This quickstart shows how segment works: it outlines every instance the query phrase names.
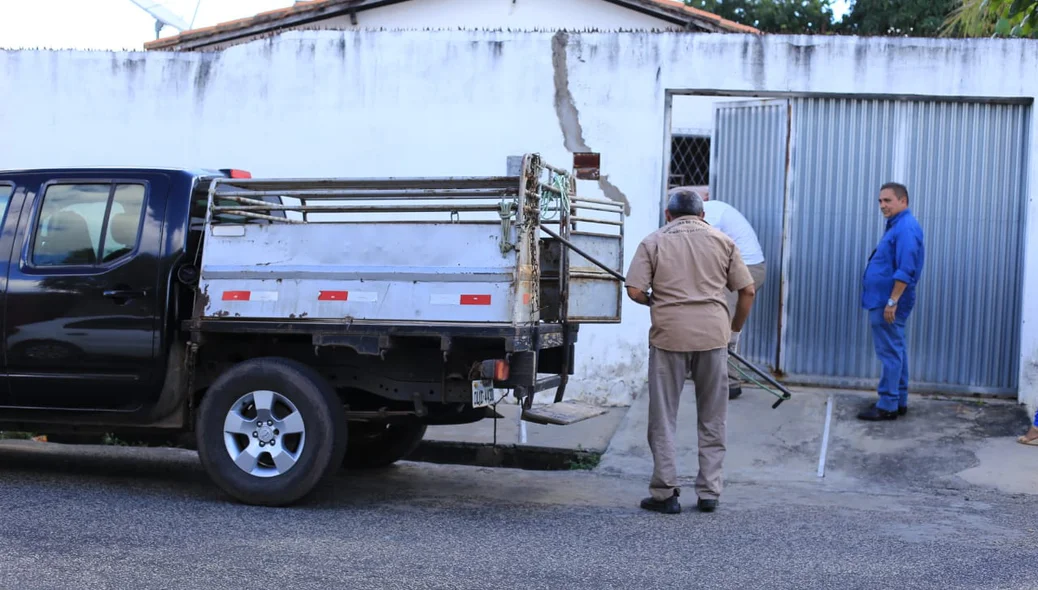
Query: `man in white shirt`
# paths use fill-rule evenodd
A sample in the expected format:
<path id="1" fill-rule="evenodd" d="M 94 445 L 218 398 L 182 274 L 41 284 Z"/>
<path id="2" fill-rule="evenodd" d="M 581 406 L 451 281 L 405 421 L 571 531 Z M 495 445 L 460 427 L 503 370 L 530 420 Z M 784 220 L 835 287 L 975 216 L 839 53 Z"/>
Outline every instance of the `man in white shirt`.
<path id="1" fill-rule="evenodd" d="M 756 292 L 762 293 L 761 288 L 765 281 L 766 271 L 765 259 L 757 236 L 752 226 L 739 211 L 727 203 L 711 200 L 708 186 L 688 187 L 701 196 L 704 202 L 705 221 L 725 234 L 734 241 L 753 279 Z M 741 384 L 735 372 L 729 369 L 729 399 L 735 399 L 741 395 Z M 730 316 L 734 315 L 738 294 L 730 291 L 727 294 L 727 303 Z M 736 351 L 740 334 L 733 331 L 728 350 Z"/>

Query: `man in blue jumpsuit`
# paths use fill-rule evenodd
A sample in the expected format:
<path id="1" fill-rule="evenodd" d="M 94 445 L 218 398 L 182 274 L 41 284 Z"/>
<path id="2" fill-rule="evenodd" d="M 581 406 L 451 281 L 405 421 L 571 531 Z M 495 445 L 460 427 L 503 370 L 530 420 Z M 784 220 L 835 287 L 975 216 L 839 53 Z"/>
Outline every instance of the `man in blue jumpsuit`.
<path id="1" fill-rule="evenodd" d="M 879 400 L 858 415 L 859 419 L 871 421 L 894 420 L 907 413 L 909 368 L 904 327 L 916 301 L 916 288 L 924 263 L 925 254 L 923 230 L 909 209 L 909 195 L 905 186 L 895 183 L 887 183 L 880 188 L 879 199 L 880 211 L 887 220 L 885 233 L 870 257 L 863 276 L 862 305 L 868 312 L 876 353 L 882 365 L 882 374 L 878 387 Z"/>

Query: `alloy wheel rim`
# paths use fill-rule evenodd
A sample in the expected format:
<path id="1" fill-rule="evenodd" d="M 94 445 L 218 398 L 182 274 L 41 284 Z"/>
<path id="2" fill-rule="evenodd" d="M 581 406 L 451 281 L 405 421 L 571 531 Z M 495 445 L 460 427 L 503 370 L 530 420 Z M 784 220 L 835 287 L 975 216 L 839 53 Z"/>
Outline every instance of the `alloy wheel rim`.
<path id="1" fill-rule="evenodd" d="M 275 477 L 286 473 L 296 466 L 307 441 L 305 423 L 297 407 L 286 397 L 274 391 L 262 390 L 248 393 L 240 397 L 228 410 L 223 427 L 223 435 L 226 452 L 237 467 L 248 474 L 259 477 Z"/>

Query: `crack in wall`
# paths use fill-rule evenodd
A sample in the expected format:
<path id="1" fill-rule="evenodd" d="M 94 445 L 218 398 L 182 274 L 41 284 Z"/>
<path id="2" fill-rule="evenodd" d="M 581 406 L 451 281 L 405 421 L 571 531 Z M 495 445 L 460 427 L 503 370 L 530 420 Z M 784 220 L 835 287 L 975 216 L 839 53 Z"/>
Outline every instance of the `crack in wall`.
<path id="1" fill-rule="evenodd" d="M 569 38 L 568 31 L 559 31 L 552 37 L 552 57 L 554 89 L 554 105 L 565 147 L 571 154 L 575 152 L 593 152 L 584 139 L 578 111 L 569 86 L 567 46 Z M 605 174 L 600 176 L 598 184 L 604 195 L 609 199 L 623 204 L 625 215 L 630 215 L 631 209 L 629 198 L 616 186 L 608 180 L 609 175 Z"/>

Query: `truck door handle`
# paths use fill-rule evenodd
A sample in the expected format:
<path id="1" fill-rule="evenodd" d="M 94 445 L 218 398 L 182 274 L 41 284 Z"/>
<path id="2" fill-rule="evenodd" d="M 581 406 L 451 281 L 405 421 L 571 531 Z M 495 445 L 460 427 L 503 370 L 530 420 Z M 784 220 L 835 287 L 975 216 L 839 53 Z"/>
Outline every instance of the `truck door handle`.
<path id="1" fill-rule="evenodd" d="M 113 290 L 106 290 L 102 293 L 105 298 L 109 298 L 117 300 L 127 300 L 137 298 L 144 298 L 147 294 L 146 290 L 116 289 Z"/>

